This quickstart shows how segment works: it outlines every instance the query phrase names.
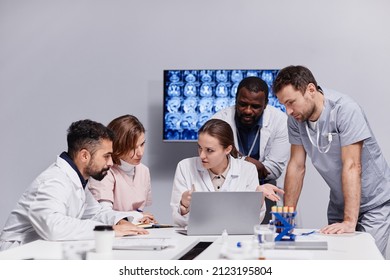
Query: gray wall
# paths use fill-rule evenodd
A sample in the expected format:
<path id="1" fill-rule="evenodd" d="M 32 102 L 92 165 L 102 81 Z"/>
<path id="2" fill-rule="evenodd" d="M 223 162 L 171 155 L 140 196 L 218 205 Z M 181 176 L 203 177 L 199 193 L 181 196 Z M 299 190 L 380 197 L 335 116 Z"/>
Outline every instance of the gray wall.
<path id="1" fill-rule="evenodd" d="M 261 0 L 203 0 L 191 1 L 169 0 L 140 1 L 130 0 L 79 0 L 75 1 L 23 0 L 0 0 L 0 118 L 1 122 L 0 155 L 1 196 L 0 201 L 0 227 L 4 224 L 8 215 L 23 191 L 40 172 L 55 160 L 55 156 L 66 149 L 66 130 L 71 122 L 87 117 L 107 124 L 114 117 L 127 113 L 137 115 L 147 128 L 147 145 L 144 163 L 151 168 L 154 203 L 151 210 L 161 222 L 171 222 L 169 202 L 174 171 L 179 160 L 196 154 L 196 144 L 162 143 L 162 69 L 177 68 L 280 68 L 292 64 L 304 64 L 312 70 L 320 85 L 349 94 L 364 107 L 385 156 L 390 160 L 390 133 L 386 114 L 390 101 L 388 85 L 389 73 L 386 66 L 390 65 L 390 39 L 388 35 L 390 2 L 385 0 L 355 1 L 324 0 L 320 1 L 296 0 L 265 1 Z M 322 227 L 326 222 L 327 187 L 309 163 L 299 210 L 301 227 Z"/>

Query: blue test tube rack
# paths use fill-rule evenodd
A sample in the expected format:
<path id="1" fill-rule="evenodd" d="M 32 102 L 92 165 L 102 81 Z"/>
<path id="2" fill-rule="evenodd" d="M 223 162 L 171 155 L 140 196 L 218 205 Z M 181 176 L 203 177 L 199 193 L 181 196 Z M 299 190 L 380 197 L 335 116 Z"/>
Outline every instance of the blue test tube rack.
<path id="1" fill-rule="evenodd" d="M 273 216 L 274 217 L 273 224 L 276 229 L 276 232 L 279 234 L 275 237 L 275 241 L 295 241 L 295 239 L 296 235 L 292 233 L 295 227 L 295 219 L 297 212 L 282 212 L 284 213 L 276 212 L 270 212 Z"/>

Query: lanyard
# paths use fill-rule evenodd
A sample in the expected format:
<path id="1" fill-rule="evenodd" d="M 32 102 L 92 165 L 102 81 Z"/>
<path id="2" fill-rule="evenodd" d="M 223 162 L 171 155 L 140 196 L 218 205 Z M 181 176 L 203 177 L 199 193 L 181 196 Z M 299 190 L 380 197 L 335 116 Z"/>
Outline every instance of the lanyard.
<path id="1" fill-rule="evenodd" d="M 259 127 L 256 134 L 253 142 L 247 156 L 251 157 L 250 156 L 257 141 L 257 139 L 260 133 L 260 127 Z"/>
<path id="2" fill-rule="evenodd" d="M 259 127 L 256 133 L 255 137 L 253 141 L 250 149 L 247 155 L 245 156 L 250 157 L 251 154 L 253 150 L 258 138 L 260 134 L 261 127 Z M 243 148 L 242 143 L 240 136 L 240 133 L 241 132 L 237 131 L 238 139 L 241 144 L 241 145 L 244 150 L 244 146 Z"/>

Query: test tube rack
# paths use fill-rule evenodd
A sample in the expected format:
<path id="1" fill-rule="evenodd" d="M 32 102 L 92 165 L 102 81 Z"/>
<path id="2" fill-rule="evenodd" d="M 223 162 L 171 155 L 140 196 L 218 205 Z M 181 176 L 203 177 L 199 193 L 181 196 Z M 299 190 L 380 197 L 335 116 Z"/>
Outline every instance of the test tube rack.
<path id="1" fill-rule="evenodd" d="M 292 233 L 295 227 L 295 218 L 297 214 L 297 212 L 269 212 L 273 215 L 274 219 L 275 220 L 272 220 L 273 225 L 277 231 L 275 232 L 279 234 L 275 237 L 275 241 L 295 241 L 295 239 L 296 235 Z"/>

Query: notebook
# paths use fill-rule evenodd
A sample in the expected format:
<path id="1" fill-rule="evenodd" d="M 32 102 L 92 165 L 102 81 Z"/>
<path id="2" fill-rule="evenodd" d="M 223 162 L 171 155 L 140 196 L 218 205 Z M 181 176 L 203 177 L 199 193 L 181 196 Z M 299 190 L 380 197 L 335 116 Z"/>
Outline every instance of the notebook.
<path id="1" fill-rule="evenodd" d="M 254 225 L 260 223 L 259 217 L 263 198 L 261 192 L 194 192 L 192 195 L 190 210 L 188 224 L 186 231 L 178 230 L 179 233 L 190 235 L 221 235 L 225 228 L 229 235 L 232 234 L 254 234 Z"/>

